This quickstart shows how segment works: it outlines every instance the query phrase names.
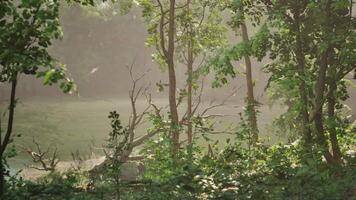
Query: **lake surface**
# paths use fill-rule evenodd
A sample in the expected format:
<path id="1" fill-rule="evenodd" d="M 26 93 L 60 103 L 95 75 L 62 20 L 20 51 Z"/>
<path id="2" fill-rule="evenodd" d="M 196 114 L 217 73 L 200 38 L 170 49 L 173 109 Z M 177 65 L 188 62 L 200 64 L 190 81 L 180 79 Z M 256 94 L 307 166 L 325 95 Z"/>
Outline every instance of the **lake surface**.
<path id="1" fill-rule="evenodd" d="M 43 149 L 49 146 L 57 146 L 61 160 L 71 160 L 71 153 L 79 150 L 83 155 L 88 154 L 92 149 L 98 155 L 102 155 L 102 147 L 110 130 L 109 120 L 107 117 L 110 111 L 116 110 L 120 113 L 123 123 L 127 124 L 131 111 L 130 103 L 128 99 L 120 98 L 110 98 L 103 100 L 79 98 L 63 98 L 53 99 L 32 98 L 22 100 L 18 103 L 16 110 L 14 128 L 14 135 L 21 135 L 21 137 L 15 137 L 15 144 L 20 154 L 15 158 L 11 160 L 11 164 L 19 168 L 28 162 L 28 156 L 20 151 L 24 147 L 33 146 L 33 138 L 40 143 Z M 231 123 L 235 123 L 239 121 L 238 113 L 242 111 L 244 105 L 235 105 L 234 102 L 229 102 L 224 106 L 211 110 L 210 114 L 223 114 L 227 116 L 216 120 L 216 125 L 218 129 L 222 130 Z M 278 114 L 282 112 L 283 108 L 275 108 L 271 109 L 266 106 L 260 107 L 259 122 L 262 137 L 266 138 L 269 136 L 266 127 Z M 137 132 L 138 136 L 144 134 L 146 128 L 150 126 L 148 122 L 139 128 Z M 229 137 L 234 137 L 224 134 L 210 136 L 214 139 L 224 140 Z M 165 99 L 157 99 L 152 101 L 158 105 L 164 106 L 169 102 Z M 145 100 L 141 100 L 136 103 L 139 110 L 144 109 L 147 104 Z M 3 101 L 0 105 L 0 110 L 3 112 L 7 105 Z M 202 107 L 210 106 L 210 102 L 203 102 Z M 204 140 L 199 142 L 202 146 L 206 146 Z"/>

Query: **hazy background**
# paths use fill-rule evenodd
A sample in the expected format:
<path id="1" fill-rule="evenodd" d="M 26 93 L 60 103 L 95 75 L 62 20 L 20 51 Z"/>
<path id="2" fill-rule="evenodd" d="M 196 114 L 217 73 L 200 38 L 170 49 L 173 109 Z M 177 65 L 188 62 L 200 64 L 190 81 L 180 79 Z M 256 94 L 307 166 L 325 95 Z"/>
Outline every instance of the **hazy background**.
<path id="1" fill-rule="evenodd" d="M 21 76 L 19 83 L 17 97 L 21 100 L 16 108 L 15 123 L 15 134 L 22 134 L 20 138 L 16 139 L 16 144 L 20 146 L 27 146 L 32 144 L 30 142 L 34 136 L 43 146 L 56 144 L 60 150 L 62 158 L 69 159 L 69 153 L 79 149 L 83 152 L 87 152 L 89 144 L 94 144 L 100 154 L 100 148 L 108 133 L 109 128 L 107 116 L 109 111 L 116 110 L 122 115 L 123 121 L 127 122 L 130 112 L 128 97 L 128 92 L 131 86 L 130 76 L 126 67 L 135 60 L 135 73 L 139 74 L 149 70 L 141 84 L 146 86 L 151 85 L 150 90 L 156 103 L 160 105 L 167 105 L 166 92 L 158 93 L 156 83 L 160 81 L 166 83 L 166 73 L 161 71 L 151 58 L 152 50 L 145 46 L 145 40 L 147 35 L 145 26 L 137 9 L 124 16 L 117 15 L 110 19 L 98 18 L 76 6 L 63 8 L 61 20 L 64 34 L 63 40 L 56 41 L 51 49 L 53 56 L 66 65 L 72 77 L 78 86 L 79 94 L 67 95 L 62 94 L 56 86 L 43 86 L 41 80 L 37 80 L 32 77 Z M 235 115 L 242 110 L 243 102 L 246 93 L 245 84 L 245 77 L 240 76 L 230 82 L 229 86 L 217 89 L 210 88 L 211 77 L 207 79 L 203 98 L 206 106 L 213 100 L 220 101 L 230 94 L 234 87 L 238 89 L 236 95 L 231 98 L 226 106 L 218 109 L 213 112 Z M 261 71 L 262 67 L 267 61 L 261 63 L 253 62 L 253 71 L 256 82 L 255 92 L 258 101 L 262 103 L 259 116 L 259 124 L 263 137 L 266 138 L 267 126 L 284 109 L 278 106 L 270 108 L 266 105 L 264 90 L 269 76 Z M 8 85 L 0 85 L 0 110 L 5 111 L 9 90 Z M 181 89 L 186 79 L 184 75 L 186 68 L 178 65 L 176 69 L 178 85 Z M 356 111 L 356 92 L 353 88 L 348 103 L 352 109 Z M 237 116 L 231 116 L 223 123 L 240 121 Z M 231 41 L 239 41 L 237 36 L 230 34 Z M 139 103 L 140 109 L 145 106 L 144 97 Z M 21 156 L 15 160 L 17 164 L 25 158 Z M 140 131 L 144 132 L 144 127 Z"/>

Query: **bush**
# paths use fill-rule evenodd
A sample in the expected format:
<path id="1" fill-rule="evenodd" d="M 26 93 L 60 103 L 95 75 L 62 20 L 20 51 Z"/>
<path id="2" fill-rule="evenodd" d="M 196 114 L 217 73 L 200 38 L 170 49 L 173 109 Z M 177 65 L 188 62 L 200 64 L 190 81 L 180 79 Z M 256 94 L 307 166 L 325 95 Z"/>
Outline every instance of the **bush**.
<path id="1" fill-rule="evenodd" d="M 323 161 L 321 152 L 316 151 L 307 156 L 303 149 L 302 145 L 297 142 L 287 145 L 259 146 L 248 148 L 240 143 L 234 144 L 229 144 L 215 156 L 209 156 L 205 154 L 198 148 L 194 148 L 193 157 L 189 157 L 185 150 L 181 150 L 176 157 L 172 159 L 169 137 L 163 136 L 158 140 L 150 142 L 143 151 L 147 157 L 145 161 L 146 170 L 143 178 L 153 181 L 152 184 L 145 188 L 145 199 L 220 199 L 243 200 L 252 199 L 256 200 L 301 199 L 327 200 L 345 199 L 355 194 L 355 172 L 350 164 L 340 166 L 335 169 L 331 168 Z"/>

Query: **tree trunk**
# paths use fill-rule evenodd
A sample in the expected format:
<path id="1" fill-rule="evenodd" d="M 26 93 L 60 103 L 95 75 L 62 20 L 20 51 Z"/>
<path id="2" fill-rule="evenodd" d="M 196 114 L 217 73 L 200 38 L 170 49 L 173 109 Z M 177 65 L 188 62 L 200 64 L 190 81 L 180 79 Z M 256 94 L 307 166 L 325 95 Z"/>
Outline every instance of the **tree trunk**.
<path id="1" fill-rule="evenodd" d="M 308 100 L 307 87 L 304 79 L 305 75 L 305 60 L 303 48 L 303 41 L 302 41 L 299 18 L 299 10 L 297 10 L 295 14 L 296 18 L 296 22 L 295 20 L 296 26 L 296 54 L 297 70 L 300 77 L 299 93 L 301 101 L 302 108 L 301 109 L 300 115 L 302 124 L 302 133 L 306 147 L 309 149 L 310 146 L 312 142 L 312 137 L 310 127 L 309 113 L 308 110 L 309 105 Z"/>
<path id="2" fill-rule="evenodd" d="M 247 88 L 247 97 L 248 119 L 251 127 L 252 133 L 251 144 L 255 146 L 258 141 L 258 129 L 256 111 L 255 105 L 256 107 L 256 102 L 254 96 L 254 88 L 252 76 L 252 68 L 251 61 L 249 56 L 245 56 L 244 58 L 245 60 Z M 242 22 L 241 26 L 241 30 L 242 34 L 243 42 L 249 42 L 249 39 L 246 24 Z"/>
<path id="3" fill-rule="evenodd" d="M 325 134 L 323 118 L 323 114 L 324 96 L 326 85 L 326 73 L 328 68 L 329 62 L 329 58 L 331 55 L 331 51 L 332 47 L 329 46 L 321 56 L 319 72 L 315 90 L 315 107 L 316 111 L 315 118 L 315 125 L 317 132 L 318 142 L 322 149 L 323 147 L 324 155 L 329 165 L 333 165 L 339 163 L 340 160 L 336 159 L 332 155 L 329 150 L 329 146 Z M 331 2 L 332 1 L 328 0 L 326 4 L 325 11 L 326 12 L 325 21 L 326 31 L 324 39 L 328 40 L 329 39 L 328 35 L 332 33 L 332 26 L 333 26 L 330 22 L 330 16 Z M 338 146 L 335 143 L 337 141 L 336 134 L 336 129 L 330 136 L 330 140 L 334 140 L 334 147 L 337 154 L 341 155 L 340 149 L 337 150 Z M 328 115 L 334 115 L 335 99 L 332 99 L 328 106 L 329 108 Z M 336 85 L 335 81 L 333 86 L 334 87 L 330 89 L 336 90 Z"/>
<path id="4" fill-rule="evenodd" d="M 168 66 L 169 84 L 169 103 L 171 119 L 171 127 L 172 131 L 171 131 L 173 147 L 173 152 L 174 154 L 178 151 L 179 147 L 179 123 L 177 106 L 176 101 L 176 78 L 174 62 L 175 40 L 175 0 L 170 0 L 169 20 L 168 35 L 168 51 L 167 62 Z"/>
<path id="5" fill-rule="evenodd" d="M 323 150 L 325 158 L 329 164 L 330 164 L 334 163 L 333 158 L 329 151 L 328 143 L 327 142 L 324 129 L 323 116 L 323 111 L 324 97 L 326 78 L 326 73 L 328 66 L 328 54 L 329 50 L 326 50 L 322 55 L 320 62 L 320 67 L 319 69 L 318 78 L 315 89 L 315 111 L 314 122 L 317 134 L 318 143 Z"/>
<path id="6" fill-rule="evenodd" d="M 336 66 L 333 66 L 333 51 L 330 51 L 327 55 L 329 59 L 327 63 L 331 65 L 329 72 L 329 89 L 327 97 L 327 103 L 328 108 L 327 110 L 328 118 L 332 123 L 327 126 L 330 135 L 329 140 L 331 144 L 332 150 L 332 154 L 334 162 L 338 164 L 342 163 L 342 153 L 341 153 L 337 137 L 337 131 L 335 126 L 334 125 L 336 122 L 335 110 L 336 102 L 337 83 L 339 80 L 337 77 Z M 331 1 L 328 1 L 326 7 L 326 28 L 328 32 L 328 34 L 335 34 L 334 30 L 335 26 L 335 22 L 331 20 L 331 15 L 330 11 Z M 332 47 L 329 48 L 332 49 Z"/>
<path id="7" fill-rule="evenodd" d="M 12 133 L 14 117 L 14 112 L 16 104 L 16 95 L 17 79 L 17 75 L 15 75 L 13 80 L 11 82 L 11 94 L 10 98 L 9 115 L 8 119 L 7 130 L 4 138 L 3 141 L 0 141 L 0 160 L 1 158 L 0 165 L 0 197 L 2 197 L 4 193 L 5 183 L 5 171 L 4 167 L 3 162 L 4 157 L 3 156 L 7 146 L 9 144 L 11 135 Z"/>
<path id="8" fill-rule="evenodd" d="M 336 102 L 335 93 L 337 89 L 337 87 L 336 83 L 334 79 L 331 79 L 329 89 L 328 98 L 327 96 L 328 106 L 328 118 L 333 122 L 335 122 L 336 117 L 335 116 L 335 108 Z M 342 156 L 339 145 L 337 137 L 337 132 L 335 126 L 332 124 L 331 124 L 328 129 L 329 130 L 330 138 L 330 144 L 331 142 L 333 156 L 335 161 L 340 162 L 341 162 L 341 158 Z"/>
<path id="9" fill-rule="evenodd" d="M 189 23 L 189 39 L 187 47 L 188 57 L 187 67 L 188 79 L 187 83 L 188 87 L 187 96 L 187 119 L 188 125 L 187 129 L 188 145 L 190 146 L 192 145 L 193 137 L 192 124 L 191 120 L 192 116 L 192 95 L 193 75 L 193 43 L 192 26 L 190 21 Z M 191 0 L 187 0 L 187 12 L 189 16 L 190 14 L 190 6 Z"/>

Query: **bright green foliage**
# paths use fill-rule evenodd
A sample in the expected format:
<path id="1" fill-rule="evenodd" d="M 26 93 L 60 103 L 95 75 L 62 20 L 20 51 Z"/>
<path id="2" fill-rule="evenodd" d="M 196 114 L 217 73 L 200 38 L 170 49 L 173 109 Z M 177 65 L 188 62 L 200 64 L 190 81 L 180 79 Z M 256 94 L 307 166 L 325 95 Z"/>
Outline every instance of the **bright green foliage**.
<path id="1" fill-rule="evenodd" d="M 225 33 L 227 29 L 222 22 L 223 22 L 217 3 L 204 0 L 192 0 L 189 11 L 186 8 L 186 1 L 181 2 L 177 1 L 176 10 L 176 29 L 175 29 L 177 60 L 181 63 L 186 64 L 187 60 L 186 50 L 187 44 L 192 36 L 193 44 L 192 43 L 194 57 L 201 56 L 204 58 L 227 44 Z M 161 67 L 165 68 L 165 62 L 162 56 L 160 33 L 158 29 L 160 22 L 161 10 L 156 0 L 141 0 L 136 2 L 142 9 L 142 15 L 146 22 L 149 35 L 146 41 L 146 45 L 150 47 L 155 47 L 157 51 L 153 56 L 153 57 Z M 165 12 L 168 6 L 167 1 L 162 1 L 163 14 Z M 164 27 L 163 31 L 167 31 L 167 27 Z M 192 30 L 189 30 L 189 26 L 192 26 Z M 204 60 L 199 62 L 197 58 L 197 63 L 206 61 Z"/>
<path id="2" fill-rule="evenodd" d="M 61 200 L 71 199 L 76 200 L 87 200 L 108 199 L 112 198 L 113 189 L 107 186 L 98 186 L 95 190 L 90 192 L 86 190 L 86 186 L 89 182 L 89 180 L 85 173 L 80 172 L 76 171 L 70 171 L 62 173 L 57 172 L 51 173 L 41 178 L 35 182 L 24 180 L 16 176 L 10 177 L 9 182 L 8 180 L 9 187 L 7 195 L 5 196 L 5 200 L 24 200 L 22 199 L 36 200 L 40 199 Z"/>
<path id="3" fill-rule="evenodd" d="M 288 112 L 280 117 L 276 123 L 288 125 L 293 123 L 292 131 L 296 133 L 301 129 L 302 124 L 298 121 L 293 122 L 293 118 L 297 118 L 302 108 L 306 106 L 309 113 L 313 113 L 315 106 L 317 89 L 316 86 L 319 75 L 318 73 L 322 63 L 321 59 L 327 50 L 328 54 L 328 63 L 326 75 L 325 94 L 324 93 L 325 100 L 323 104 L 326 106 L 330 103 L 330 98 L 335 99 L 335 117 L 329 117 L 325 123 L 326 127 L 330 130 L 341 125 L 345 118 L 340 115 L 343 111 L 344 107 L 341 101 L 347 100 L 348 96 L 344 79 L 346 75 L 354 69 L 355 57 L 355 19 L 349 15 L 351 5 L 349 1 L 324 1 L 319 2 L 309 1 L 304 4 L 294 1 L 277 1 L 272 4 L 268 4 L 268 13 L 269 26 L 273 27 L 270 38 L 272 46 L 269 50 L 269 56 L 272 62 L 265 66 L 265 71 L 272 74 L 268 85 L 269 93 L 272 98 L 282 100 L 283 103 L 288 106 Z M 304 105 L 303 101 L 301 101 L 301 94 L 298 87 L 305 82 L 305 86 L 308 105 Z M 302 54 L 301 59 L 304 59 L 305 69 L 303 73 L 297 70 L 300 60 L 296 54 Z M 296 17 L 298 9 L 304 12 L 300 17 L 300 21 L 296 21 Z M 342 137 L 343 133 L 337 132 L 338 137 Z M 291 13 L 285 11 L 289 8 L 293 9 Z M 330 9 L 327 9 L 328 2 L 330 3 Z M 326 8 L 330 13 L 324 12 Z M 301 48 L 297 48 L 301 43 Z M 297 37 L 299 37 L 299 45 L 298 42 Z M 345 130 L 341 128 L 337 130 Z"/>
<path id="4" fill-rule="evenodd" d="M 130 185 L 121 185 L 122 199 L 140 199 L 159 200 L 172 199 L 176 200 L 185 199 L 211 199 L 242 200 L 255 199 L 253 200 L 288 199 L 294 200 L 305 199 L 321 200 L 328 199 L 345 199 L 352 198 L 356 174 L 352 167 L 355 162 L 355 158 L 351 156 L 345 156 L 346 165 L 331 170 L 322 159 L 321 151 L 303 161 L 304 147 L 298 142 L 288 145 L 259 146 L 252 148 L 245 147 L 244 132 L 242 127 L 237 134 L 238 142 L 234 143 L 228 142 L 222 150 L 214 149 L 214 155 L 208 155 L 198 148 L 194 148 L 194 157 L 189 157 L 185 150 L 179 152 L 178 159 L 172 159 L 170 155 L 171 142 L 169 138 L 163 135 L 156 140 L 148 143 L 143 151 L 146 158 L 144 163 L 146 168 L 142 185 L 136 186 L 133 192 Z M 11 199 L 34 199 L 38 198 L 61 199 L 112 199 L 116 188 L 103 182 L 94 186 L 90 191 L 85 192 L 84 187 L 88 180 L 84 173 L 73 172 L 62 174 L 54 173 L 42 179 L 37 183 L 30 182 L 14 178 L 9 182 L 12 193 Z"/>
<path id="5" fill-rule="evenodd" d="M 6 152 L 8 144 L 13 142 L 12 132 L 14 116 L 14 112 L 16 104 L 16 88 L 19 76 L 24 75 L 31 75 L 44 78 L 44 85 L 51 85 L 58 82 L 60 88 L 66 93 L 72 91 L 74 87 L 74 83 L 66 74 L 65 66 L 60 64 L 49 54 L 48 49 L 53 40 L 60 38 L 62 34 L 59 22 L 59 10 L 61 1 L 55 0 L 22 0 L 18 1 L 12 0 L 5 0 L 0 2 L 0 83 L 11 83 L 11 91 L 8 124 L 5 134 L 0 130 L 1 155 L 0 156 L 0 180 L 1 192 L 0 196 L 3 197 L 4 185 L 4 177 L 8 172 L 4 165 L 6 165 L 6 159 L 10 157 L 13 151 Z M 80 2 L 87 5 L 91 0 Z"/>
<path id="6" fill-rule="evenodd" d="M 219 87 L 228 83 L 227 77 L 235 78 L 237 72 L 236 71 L 233 62 L 241 60 L 245 56 L 251 56 L 257 58 L 260 62 L 266 55 L 266 49 L 268 49 L 270 45 L 269 39 L 270 35 L 269 34 L 269 29 L 265 23 L 254 36 L 247 42 L 241 42 L 230 48 L 227 48 L 224 50 L 217 56 L 210 60 L 210 62 L 206 65 L 204 70 L 208 73 L 211 71 L 215 71 L 215 80 L 212 87 Z"/>
<path id="7" fill-rule="evenodd" d="M 170 151 L 172 144 L 171 140 L 166 134 L 158 135 L 158 139 L 150 141 L 146 144 L 142 152 L 145 156 L 145 171 L 142 179 L 151 182 L 147 186 L 147 190 L 142 195 L 149 199 L 182 199 L 197 199 L 197 186 L 193 179 L 194 175 L 198 169 L 196 164 L 186 150 L 180 150 L 175 158 L 172 158 Z M 194 154 L 193 157 L 197 157 L 199 154 L 199 149 L 195 148 L 193 150 Z"/>
<path id="8" fill-rule="evenodd" d="M 215 71 L 215 77 L 214 88 L 228 83 L 228 77 L 235 77 L 237 73 L 234 69 L 232 62 L 239 60 L 245 56 L 251 56 L 260 60 L 267 56 L 271 61 L 264 68 L 265 72 L 271 74 L 267 87 L 269 97 L 274 101 L 278 100 L 287 106 L 288 111 L 276 120 L 275 124 L 283 128 L 282 132 L 289 132 L 292 139 L 300 136 L 301 130 L 308 129 L 314 132 L 313 118 L 315 113 L 319 112 L 319 108 L 315 104 L 320 101 L 325 106 L 335 104 L 335 109 L 325 109 L 325 113 L 335 111 L 335 115 L 321 120 L 326 122 L 322 126 L 327 130 L 327 134 L 336 129 L 343 120 L 340 114 L 345 108 L 342 103 L 348 96 L 345 78 L 347 74 L 355 70 L 355 19 L 351 14 L 352 3 L 346 0 L 338 1 L 270 1 L 266 0 L 260 1 L 237 0 L 227 3 L 224 8 L 230 9 L 234 14 L 230 23 L 234 28 L 238 27 L 241 21 L 248 20 L 254 25 L 259 25 L 259 31 L 253 36 L 248 44 L 243 42 L 225 50 L 212 59 L 206 67 L 206 72 Z M 326 82 L 318 88 L 320 77 L 320 70 L 325 54 L 327 58 Z M 324 99 L 316 98 L 317 93 L 323 93 Z M 307 114 L 303 121 L 301 116 L 303 112 Z M 313 137 L 318 136 L 320 141 L 320 133 L 316 132 Z M 342 133 L 338 132 L 338 137 L 342 137 Z"/>
<path id="9" fill-rule="evenodd" d="M 69 92 L 74 86 L 72 81 L 66 77 L 64 65 L 59 64 L 47 51 L 53 40 L 60 38 L 62 34 L 59 22 L 59 9 L 60 1 L 37 0 L 29 1 L 25 0 L 21 1 L 12 1 L 6 0 L 0 2 L 0 62 L 1 66 L 0 77 L 1 82 L 13 81 L 19 74 L 34 75 L 44 78 L 44 84 L 49 85 L 59 82 L 61 89 L 65 92 Z"/>
<path id="10" fill-rule="evenodd" d="M 344 178 L 340 179 L 334 177 L 333 172 L 328 170 L 323 162 L 319 159 L 309 160 L 307 165 L 301 164 L 300 157 L 300 145 L 295 144 L 289 146 L 277 145 L 267 148 L 262 146 L 256 149 L 249 150 L 237 145 L 233 145 L 228 147 L 214 159 L 207 159 L 205 162 L 206 175 L 199 176 L 203 191 L 210 194 L 210 199 L 217 199 L 221 198 L 226 199 L 286 199 L 339 199 L 346 194 L 352 187 L 352 180 L 345 177 L 349 176 L 354 176 L 350 168 L 338 169 Z"/>
<path id="11" fill-rule="evenodd" d="M 148 185 L 143 193 L 147 199 L 165 199 L 169 198 L 176 199 L 223 199 L 240 200 L 253 199 L 258 200 L 281 199 L 314 199 L 318 200 L 329 199 L 340 199 L 352 196 L 353 185 L 355 182 L 352 177 L 356 175 L 351 166 L 355 162 L 355 158 L 351 156 L 345 156 L 346 166 L 330 169 L 322 158 L 321 151 L 316 152 L 305 160 L 305 151 L 299 140 L 289 145 L 280 144 L 269 146 L 260 145 L 256 147 L 245 146 L 249 137 L 246 123 L 241 122 L 236 135 L 236 142 L 232 143 L 228 140 L 222 151 L 215 147 L 213 155 L 207 154 L 199 148 L 194 148 L 194 157 L 190 157 L 182 150 L 177 159 L 172 159 L 169 152 L 171 142 L 168 137 L 162 135 L 159 139 L 148 142 L 143 151 L 146 158 L 144 179 L 152 182 Z"/>
<path id="12" fill-rule="evenodd" d="M 241 42 L 226 48 L 225 48 L 216 54 L 205 67 L 206 74 L 212 71 L 215 73 L 215 80 L 213 83 L 213 87 L 220 87 L 228 83 L 228 77 L 234 78 L 237 73 L 234 66 L 233 67 L 233 62 L 241 60 L 244 56 L 255 57 L 259 62 L 266 56 L 267 48 L 268 50 L 270 45 L 269 38 L 269 27 L 265 24 L 260 25 L 263 18 L 263 14 L 264 8 L 260 1 L 240 0 L 230 0 L 220 3 L 220 9 L 229 11 L 232 13 L 232 17 L 228 23 L 235 32 L 239 28 L 242 23 L 251 23 L 254 27 L 259 26 L 259 29 L 255 35 L 247 42 Z"/>
<path id="13" fill-rule="evenodd" d="M 172 144 L 168 136 L 166 135 L 162 135 L 158 139 L 150 141 L 146 144 L 144 149 L 142 151 L 146 158 L 145 161 L 146 164 L 144 178 L 157 183 L 163 183 L 169 181 L 173 178 L 177 177 L 183 174 L 184 170 L 183 171 L 184 166 L 188 164 L 186 152 L 182 151 L 180 152 L 179 159 L 172 159 L 169 150 Z"/>
<path id="14" fill-rule="evenodd" d="M 227 42 L 226 36 L 227 28 L 223 23 L 223 18 L 220 11 L 218 6 L 212 3 L 202 0 L 193 0 L 191 2 L 190 9 L 182 8 L 178 16 L 177 21 L 177 26 L 176 31 L 178 43 L 177 46 L 179 56 L 179 61 L 182 63 L 186 63 L 187 56 L 184 55 L 187 54 L 187 49 L 188 42 L 192 39 L 193 56 L 195 60 L 197 56 L 208 56 L 218 50 L 225 46 Z"/>
<path id="15" fill-rule="evenodd" d="M 171 155 L 172 141 L 169 134 L 172 128 L 183 128 L 171 126 L 169 114 L 159 112 L 151 115 L 152 128 L 147 131 L 158 131 L 157 138 L 146 143 L 143 149 L 145 172 L 139 185 L 129 185 L 132 189 L 120 181 L 121 164 L 120 155 L 127 148 L 128 132 L 122 125 L 116 112 L 110 113 L 112 131 L 109 135 L 107 150 L 107 172 L 104 180 L 93 185 L 88 193 L 81 183 L 90 183 L 85 173 L 71 172 L 64 174 L 53 173 L 35 183 L 11 177 L 7 184 L 10 199 L 112 199 L 115 193 L 117 198 L 128 199 L 147 199 L 158 200 L 175 199 L 280 200 L 289 199 L 293 200 L 306 199 L 320 200 L 331 199 L 352 199 L 355 195 L 355 124 L 351 122 L 343 102 L 349 97 L 347 90 L 349 81 L 345 79 L 347 74 L 355 70 L 356 55 L 355 50 L 355 19 L 351 14 L 353 3 L 347 0 L 298 1 L 294 0 L 248 0 L 214 1 L 192 0 L 191 10 L 188 12 L 183 1 L 177 1 L 175 21 L 175 61 L 185 64 L 186 48 L 192 40 L 194 58 L 210 56 L 212 52 L 221 51 L 204 69 L 206 73 L 215 71 L 216 79 L 213 86 L 220 86 L 228 83 L 228 77 L 237 76 L 232 63 L 247 56 L 261 60 L 267 56 L 271 62 L 264 67 L 265 72 L 271 74 L 267 88 L 271 103 L 282 102 L 288 110 L 273 122 L 273 134 L 287 134 L 288 140 L 285 144 L 268 145 L 259 143 L 250 147 L 251 127 L 241 114 L 241 123 L 237 125 L 235 142 L 228 139 L 221 150 L 215 145 L 207 151 L 194 145 L 189 153 L 184 149 L 178 149 L 175 158 Z M 44 78 L 45 84 L 51 84 L 60 81 L 62 89 L 69 91 L 72 86 L 71 80 L 66 80 L 64 68 L 57 67 L 53 58 L 48 54 L 47 49 L 52 40 L 61 36 L 58 20 L 59 1 L 23 1 L 16 3 L 9 1 L 0 1 L 0 45 L 1 82 L 13 81 L 19 74 L 33 74 Z M 137 1 L 142 10 L 142 14 L 147 24 L 149 36 L 146 45 L 158 48 L 153 58 L 165 69 L 167 63 L 162 55 L 162 41 L 166 43 L 167 37 L 162 39 L 159 30 L 161 16 L 168 8 L 168 1 L 141 0 Z M 258 32 L 248 41 L 220 50 L 218 45 L 225 45 L 225 31 L 219 9 L 232 11 L 232 18 L 228 24 L 235 29 L 247 21 L 258 28 Z M 197 133 L 207 134 L 214 129 L 201 118 L 192 116 L 192 121 Z M 336 144 L 340 149 L 342 155 L 334 166 L 324 160 L 325 154 Z M 316 142 L 320 137 L 320 132 L 314 125 L 314 111 L 321 112 L 322 134 L 325 138 L 325 145 Z M 310 149 L 306 148 L 300 133 L 306 128 L 310 129 L 313 137 L 310 143 Z M 324 88 L 318 85 L 323 77 L 322 69 L 325 56 L 327 61 Z M 125 11 L 132 6 L 132 1 L 121 1 L 120 8 Z M 301 112 L 307 110 L 307 124 L 301 123 Z M 181 90 L 181 99 L 187 95 L 186 90 Z M 9 150 L 8 155 L 13 156 L 15 151 Z M 163 27 L 162 32 L 167 33 L 167 27 Z M 317 108 L 317 102 L 321 102 L 321 108 Z M 317 94 L 322 97 L 317 100 Z"/>
<path id="16" fill-rule="evenodd" d="M 105 179 L 111 182 L 116 190 L 116 199 L 120 199 L 121 194 L 120 190 L 121 184 L 121 166 L 123 163 L 121 157 L 125 149 L 129 148 L 128 143 L 129 134 L 126 128 L 123 127 L 119 118 L 119 114 L 115 111 L 110 112 L 109 119 L 111 119 L 111 126 L 112 130 L 109 135 L 108 142 L 106 148 L 109 151 L 105 151 L 106 156 L 105 171 L 106 169 L 105 175 Z"/>

